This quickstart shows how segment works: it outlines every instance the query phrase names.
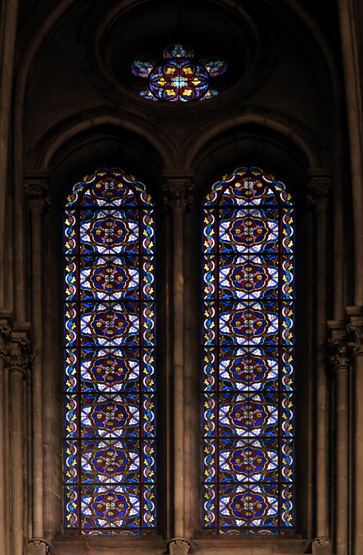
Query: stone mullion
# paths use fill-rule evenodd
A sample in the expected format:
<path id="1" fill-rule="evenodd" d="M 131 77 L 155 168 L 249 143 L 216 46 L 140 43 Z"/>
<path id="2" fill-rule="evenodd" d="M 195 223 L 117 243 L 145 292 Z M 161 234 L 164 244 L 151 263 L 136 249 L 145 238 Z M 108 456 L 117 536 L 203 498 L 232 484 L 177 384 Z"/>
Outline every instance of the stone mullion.
<path id="1" fill-rule="evenodd" d="M 44 208 L 49 202 L 47 183 L 45 179 L 39 180 L 33 179 L 26 184 L 27 202 L 31 217 L 32 242 L 31 246 L 32 260 L 32 329 L 34 345 L 34 360 L 32 376 L 32 537 L 30 541 L 32 546 L 40 542 L 44 551 L 47 545 L 43 539 L 44 528 L 43 507 L 43 391 L 42 368 L 42 240 L 42 215 Z"/>
<path id="2" fill-rule="evenodd" d="M 326 248 L 328 194 L 331 186 L 330 171 L 323 169 L 312 169 L 308 171 L 310 178 L 308 185 L 311 195 L 311 202 L 315 205 L 316 227 L 316 264 L 315 269 L 316 299 L 316 420 L 317 424 L 316 433 L 316 538 L 312 543 L 313 553 L 331 553 L 328 484 L 328 407 L 326 365 L 326 351 L 325 347 L 326 335 L 326 263 L 327 255 Z"/>
<path id="3" fill-rule="evenodd" d="M 335 379 L 335 423 L 336 427 L 335 450 L 335 495 L 336 551 L 337 555 L 347 555 L 348 549 L 349 488 L 348 487 L 349 457 L 349 379 L 350 363 L 346 332 L 344 322 L 329 321 L 328 325 L 331 331 L 332 336 L 329 341 L 332 352 L 329 361 L 332 368 L 332 374 Z"/>
<path id="4" fill-rule="evenodd" d="M 172 284 L 172 270 L 171 263 L 173 250 L 172 249 L 172 223 L 170 218 L 170 214 L 166 214 L 165 229 L 166 233 L 165 240 L 166 262 L 166 304 L 165 308 L 166 330 L 165 356 L 166 362 L 166 378 L 165 393 L 167 401 L 165 408 L 166 419 L 165 428 L 166 437 L 163 438 L 166 446 L 166 460 L 165 460 L 167 476 L 166 477 L 166 498 L 165 502 L 166 522 L 166 537 L 172 537 L 172 505 L 173 501 L 172 496 L 172 482 L 173 478 L 172 471 L 172 446 L 170 440 L 172 436 L 172 404 L 170 401 L 172 397 L 172 368 L 173 364 L 172 351 L 172 346 L 169 339 L 172 337 L 173 319 L 171 303 L 172 297 L 171 282 Z"/>
<path id="5" fill-rule="evenodd" d="M 173 220 L 173 290 L 172 294 L 173 302 L 173 425 L 174 465 L 174 536 L 182 539 L 181 554 L 188 544 L 183 541 L 185 523 L 184 474 L 184 254 L 183 250 L 184 236 L 184 213 L 189 200 L 188 195 L 192 188 L 189 178 L 185 176 L 165 175 L 166 179 L 165 189 L 165 207 L 171 209 Z M 170 549 L 174 549 L 173 542 Z"/>

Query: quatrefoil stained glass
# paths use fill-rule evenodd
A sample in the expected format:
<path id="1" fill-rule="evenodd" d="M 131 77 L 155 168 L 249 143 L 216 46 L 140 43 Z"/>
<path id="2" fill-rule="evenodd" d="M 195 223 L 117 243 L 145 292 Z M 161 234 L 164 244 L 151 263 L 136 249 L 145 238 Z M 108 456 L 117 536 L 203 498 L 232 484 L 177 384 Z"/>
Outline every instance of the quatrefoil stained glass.
<path id="1" fill-rule="evenodd" d="M 156 101 L 161 100 L 169 102 L 187 102 L 212 98 L 224 90 L 221 86 L 211 86 L 210 78 L 218 77 L 226 71 L 226 63 L 217 57 L 200 59 L 198 63 L 193 60 L 194 56 L 193 50 L 180 44 L 170 44 L 163 52 L 164 59 L 163 63 L 159 63 L 150 56 L 141 56 L 135 59 L 132 64 L 132 71 L 136 76 L 147 79 L 147 85 L 141 84 L 133 91 L 143 98 Z"/>
<path id="2" fill-rule="evenodd" d="M 65 453 L 65 529 L 67 534 L 110 534 L 135 535 L 155 533 L 155 414 L 154 385 L 155 313 L 154 278 L 154 209 L 152 200 L 142 183 L 118 169 L 101 169 L 88 176 L 74 187 L 65 204 L 64 217 L 64 252 L 65 260 L 64 321 L 65 401 L 64 405 Z"/>
<path id="3" fill-rule="evenodd" d="M 293 400 L 294 380 L 293 368 L 294 358 L 294 208 L 292 200 L 284 185 L 258 168 L 239 168 L 213 185 L 204 202 L 203 249 L 204 324 L 203 335 L 204 361 L 203 386 L 203 525 L 205 534 L 277 534 L 292 533 L 294 526 L 294 416 Z"/>

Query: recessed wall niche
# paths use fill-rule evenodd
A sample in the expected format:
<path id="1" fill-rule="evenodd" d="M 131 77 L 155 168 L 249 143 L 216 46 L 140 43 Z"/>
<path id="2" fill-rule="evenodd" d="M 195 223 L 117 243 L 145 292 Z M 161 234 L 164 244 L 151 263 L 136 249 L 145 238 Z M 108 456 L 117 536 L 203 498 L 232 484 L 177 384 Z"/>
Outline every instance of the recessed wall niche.
<path id="1" fill-rule="evenodd" d="M 208 57 L 221 57 L 227 64 L 227 70 L 222 77 L 224 93 L 218 96 L 220 101 L 238 92 L 239 98 L 249 98 L 267 78 L 274 67 L 273 60 L 277 54 L 278 42 L 270 22 L 268 6 L 258 6 L 258 15 L 254 13 L 257 9 L 248 2 L 240 2 L 238 8 L 231 11 L 219 2 L 203 0 L 194 5 L 191 1 L 179 2 L 163 2 L 147 0 L 129 9 L 116 5 L 105 13 L 97 10 L 92 14 L 86 43 L 99 76 L 108 87 L 122 96 L 127 97 L 143 104 L 165 106 L 165 102 L 159 103 L 150 102 L 134 95 L 133 91 L 140 80 L 132 72 L 131 67 L 133 60 L 141 55 L 147 55 L 162 60 L 162 53 L 166 45 L 172 43 L 188 44 L 194 51 L 194 60 Z M 198 107 L 207 103 L 188 103 Z"/>

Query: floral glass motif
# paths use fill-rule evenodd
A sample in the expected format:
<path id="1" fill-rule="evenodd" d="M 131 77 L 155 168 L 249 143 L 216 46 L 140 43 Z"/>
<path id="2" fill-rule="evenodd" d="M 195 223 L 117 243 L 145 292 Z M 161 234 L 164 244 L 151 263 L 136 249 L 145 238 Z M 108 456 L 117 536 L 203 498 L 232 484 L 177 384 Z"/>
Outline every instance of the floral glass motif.
<path id="1" fill-rule="evenodd" d="M 193 61 L 194 53 L 189 47 L 178 44 L 171 44 L 163 51 L 164 62 L 160 63 L 148 56 L 141 56 L 135 59 L 132 64 L 132 71 L 136 76 L 149 80 L 147 85 L 141 84 L 133 91 L 143 98 L 156 101 L 161 100 L 169 102 L 186 102 L 211 98 L 223 91 L 221 87 L 211 87 L 210 78 L 217 77 L 223 74 L 227 68 L 226 63 L 220 58 L 208 58 L 202 59 L 197 63 Z"/>
<path id="2" fill-rule="evenodd" d="M 294 532 L 294 410 L 293 406 L 294 376 L 294 203 L 285 186 L 258 168 L 237 168 L 213 185 L 204 202 L 203 247 L 204 266 L 203 275 L 203 301 L 204 317 L 203 337 L 204 359 L 203 386 L 203 527 L 205 534 L 285 534 Z"/>
<path id="3" fill-rule="evenodd" d="M 64 405 L 65 529 L 67 534 L 96 535 L 134 535 L 155 534 L 155 397 L 154 361 L 155 339 L 154 253 L 154 209 L 152 200 L 142 183 L 118 169 L 100 169 L 75 185 L 64 206 L 64 254 L 65 258 L 64 325 L 65 401 Z"/>

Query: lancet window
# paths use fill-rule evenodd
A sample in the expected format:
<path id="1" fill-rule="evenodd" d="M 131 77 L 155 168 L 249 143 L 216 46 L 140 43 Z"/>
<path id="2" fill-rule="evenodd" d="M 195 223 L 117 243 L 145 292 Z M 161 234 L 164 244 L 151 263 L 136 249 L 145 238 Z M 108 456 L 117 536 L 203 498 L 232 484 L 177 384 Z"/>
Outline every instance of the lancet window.
<path id="1" fill-rule="evenodd" d="M 74 186 L 65 203 L 64 214 L 64 434 L 65 534 L 119 535 L 155 534 L 156 521 L 155 488 L 155 328 L 154 257 L 155 234 L 153 202 L 144 185 L 119 169 L 100 169 Z"/>
<path id="2" fill-rule="evenodd" d="M 258 168 L 238 168 L 214 184 L 205 198 L 203 233 L 203 340 L 204 358 L 203 381 L 203 526 L 205 534 L 291 534 L 294 529 L 294 253 L 294 204 L 284 185 Z"/>

